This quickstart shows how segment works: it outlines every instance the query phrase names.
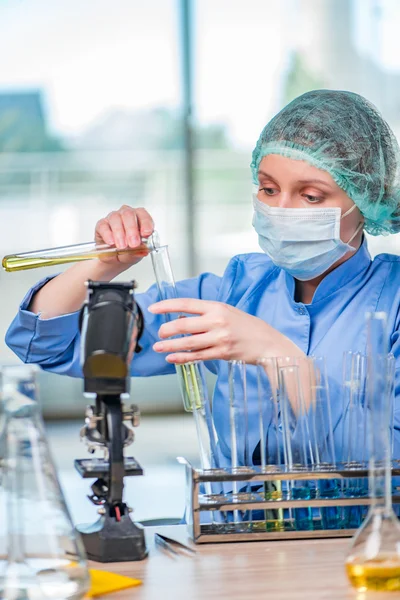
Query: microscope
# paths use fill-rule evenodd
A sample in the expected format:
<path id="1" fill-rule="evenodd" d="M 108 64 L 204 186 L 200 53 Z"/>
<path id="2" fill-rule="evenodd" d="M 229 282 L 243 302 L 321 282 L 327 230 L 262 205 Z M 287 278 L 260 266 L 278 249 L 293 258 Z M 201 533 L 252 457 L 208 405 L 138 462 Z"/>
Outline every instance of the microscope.
<path id="1" fill-rule="evenodd" d="M 81 431 L 81 438 L 86 443 L 91 454 L 100 448 L 104 458 L 75 459 L 75 467 L 83 478 L 96 478 L 91 487 L 92 494 L 87 497 L 98 507 L 99 518 L 95 523 L 81 525 L 77 527 L 83 541 L 88 558 L 100 562 L 133 561 L 144 559 L 147 555 L 143 529 L 130 519 L 131 510 L 123 500 L 124 477 L 143 475 L 143 470 L 134 458 L 124 456 L 124 448 L 133 442 L 134 436 L 133 428 L 139 424 L 140 413 L 137 406 L 123 404 L 129 400 L 130 374 L 130 364 L 135 352 L 140 352 L 139 340 L 143 330 L 143 317 L 134 297 L 135 282 L 125 283 L 111 283 L 87 281 L 88 296 L 80 314 L 81 346 L 81 357 L 84 380 L 84 395 L 94 403 L 87 407 L 85 424 Z"/>

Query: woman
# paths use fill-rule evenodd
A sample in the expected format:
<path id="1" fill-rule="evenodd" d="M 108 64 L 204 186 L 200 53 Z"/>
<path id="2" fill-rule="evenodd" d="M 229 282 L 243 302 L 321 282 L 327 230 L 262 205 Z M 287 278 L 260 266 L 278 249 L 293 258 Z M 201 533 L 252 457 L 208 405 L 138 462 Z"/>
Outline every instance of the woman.
<path id="1" fill-rule="evenodd" d="M 366 352 L 365 312 L 384 311 L 388 316 L 388 350 L 393 352 L 400 368 L 399 316 L 400 296 L 400 256 L 381 255 L 371 261 L 363 233 L 364 229 L 374 235 L 392 233 L 400 230 L 400 191 L 398 175 L 399 148 L 391 130 L 372 105 L 362 97 L 349 92 L 317 90 L 295 99 L 266 125 L 254 150 L 251 168 L 255 185 L 253 222 L 263 253 L 237 256 L 232 259 L 222 277 L 208 273 L 177 284 L 180 299 L 157 303 L 157 289 L 153 287 L 136 298 L 145 315 L 146 326 L 141 342 L 143 350 L 132 362 L 132 375 L 145 376 L 174 372 L 173 364 L 200 359 L 218 376 L 213 405 L 214 414 L 223 456 L 229 460 L 230 448 L 228 409 L 227 360 L 240 359 L 253 364 L 260 357 L 326 355 L 332 394 L 337 445 L 341 443 L 340 425 L 341 405 L 339 390 L 342 374 L 342 354 L 347 350 Z M 55 278 L 41 281 L 27 294 L 6 336 L 7 343 L 23 361 L 36 363 L 46 370 L 80 377 L 78 312 L 85 298 L 85 280 L 110 280 L 134 264 L 135 260 L 126 253 L 116 258 L 77 264 Z M 150 236 L 154 226 L 150 215 L 144 210 L 125 206 L 96 223 L 96 240 L 122 248 L 138 246 L 141 236 Z M 257 445 L 256 386 L 254 368 L 249 369 L 249 447 L 253 450 Z M 163 313 L 186 312 L 197 316 L 163 323 Z M 395 414 L 396 437 L 399 441 L 400 413 Z M 400 394 L 400 377 L 396 381 L 397 398 Z M 193 334 L 187 337 L 173 338 L 178 334 Z"/>

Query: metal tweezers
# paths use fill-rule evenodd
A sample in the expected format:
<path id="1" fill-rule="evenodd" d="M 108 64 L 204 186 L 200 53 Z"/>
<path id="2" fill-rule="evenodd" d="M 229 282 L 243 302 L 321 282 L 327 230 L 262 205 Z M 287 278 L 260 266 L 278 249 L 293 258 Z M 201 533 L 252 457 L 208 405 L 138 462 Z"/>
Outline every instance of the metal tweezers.
<path id="1" fill-rule="evenodd" d="M 181 549 L 181 550 L 189 552 L 195 554 L 196 550 L 178 541 L 155 532 L 155 544 L 167 550 L 173 554 L 177 555 L 181 554 L 173 547 L 175 546 Z"/>

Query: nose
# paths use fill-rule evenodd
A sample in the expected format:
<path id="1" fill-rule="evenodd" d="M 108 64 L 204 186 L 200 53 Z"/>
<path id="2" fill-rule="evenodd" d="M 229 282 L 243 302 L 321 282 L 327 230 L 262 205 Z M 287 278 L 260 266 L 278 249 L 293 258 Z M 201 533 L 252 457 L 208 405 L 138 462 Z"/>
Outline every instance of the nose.
<path id="1" fill-rule="evenodd" d="M 282 191 L 279 195 L 277 205 L 280 208 L 293 208 L 294 206 L 294 202 L 292 197 L 290 193 L 288 192 L 284 192 Z"/>

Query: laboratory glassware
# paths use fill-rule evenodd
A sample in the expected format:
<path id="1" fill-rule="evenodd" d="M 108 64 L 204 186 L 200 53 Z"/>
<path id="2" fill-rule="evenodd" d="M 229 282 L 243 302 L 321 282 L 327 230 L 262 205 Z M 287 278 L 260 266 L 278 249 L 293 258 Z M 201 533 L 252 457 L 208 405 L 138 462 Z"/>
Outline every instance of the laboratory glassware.
<path id="1" fill-rule="evenodd" d="M 387 319 L 386 312 L 369 313 L 367 322 L 368 338 L 367 367 L 368 371 L 367 388 L 368 420 L 367 426 L 369 445 L 369 478 L 370 496 L 372 500 L 366 519 L 356 533 L 353 539 L 345 561 L 347 574 L 352 585 L 360 591 L 375 590 L 400 591 L 400 525 L 392 507 L 390 450 L 391 402 L 388 392 L 391 386 L 387 383 L 391 370 L 388 348 Z"/>
<path id="2" fill-rule="evenodd" d="M 142 238 L 141 243 L 138 247 L 121 249 L 105 244 L 99 244 L 95 242 L 91 242 L 39 250 L 9 255 L 5 256 L 2 260 L 2 266 L 5 271 L 10 272 L 32 269 L 40 267 L 46 267 L 66 264 L 98 258 L 105 258 L 128 253 L 133 256 L 142 257 L 146 256 L 159 245 L 159 238 L 157 232 L 155 232 L 147 238 Z"/>
<path id="3" fill-rule="evenodd" d="M 276 358 L 269 357 L 257 360 L 257 377 L 258 411 L 260 446 L 260 464 L 262 472 L 269 472 L 283 468 L 284 462 L 279 425 L 278 371 Z M 283 509 L 264 511 L 265 525 L 267 530 L 276 530 L 280 531 L 284 530 Z M 264 494 L 265 500 L 282 500 L 282 486 L 280 480 L 263 483 Z"/>
<path id="4" fill-rule="evenodd" d="M 279 366 L 280 361 L 278 359 L 279 379 L 279 390 L 281 409 L 281 424 L 283 432 L 283 438 L 285 465 L 288 471 L 307 471 L 309 466 L 313 461 L 308 419 L 303 391 L 303 386 L 299 379 L 304 376 L 300 371 L 298 361 L 285 361 L 285 366 Z M 289 481 L 288 490 L 292 500 L 305 500 L 315 497 L 315 489 L 308 480 L 300 480 Z M 295 508 L 293 511 L 295 530 L 313 530 L 313 516 L 311 507 L 304 508 Z"/>
<path id="5" fill-rule="evenodd" d="M 35 373 L 26 365 L 2 368 L 2 401 L 5 407 L 5 425 L 2 433 L 4 450 L 2 463 L 3 481 L 3 517 L 6 524 L 7 558 L 1 567 L 0 596 L 6 600 L 77 600 L 83 597 L 89 588 L 89 576 L 83 546 L 70 518 L 51 457 L 38 404 L 35 398 Z"/>
<path id="6" fill-rule="evenodd" d="M 198 441 L 201 465 L 202 469 L 219 468 L 218 450 L 218 441 L 211 410 L 211 404 L 209 399 L 204 364 L 198 361 L 193 361 L 183 364 L 175 365 L 182 397 L 184 409 L 193 413 Z M 156 246 L 150 254 L 160 300 L 177 299 L 178 295 L 168 250 L 168 246 Z M 204 489 L 209 496 L 222 490 L 220 485 L 212 486 L 207 484 Z M 164 316 L 167 322 L 180 318 L 185 318 L 182 314 L 168 313 Z"/>

